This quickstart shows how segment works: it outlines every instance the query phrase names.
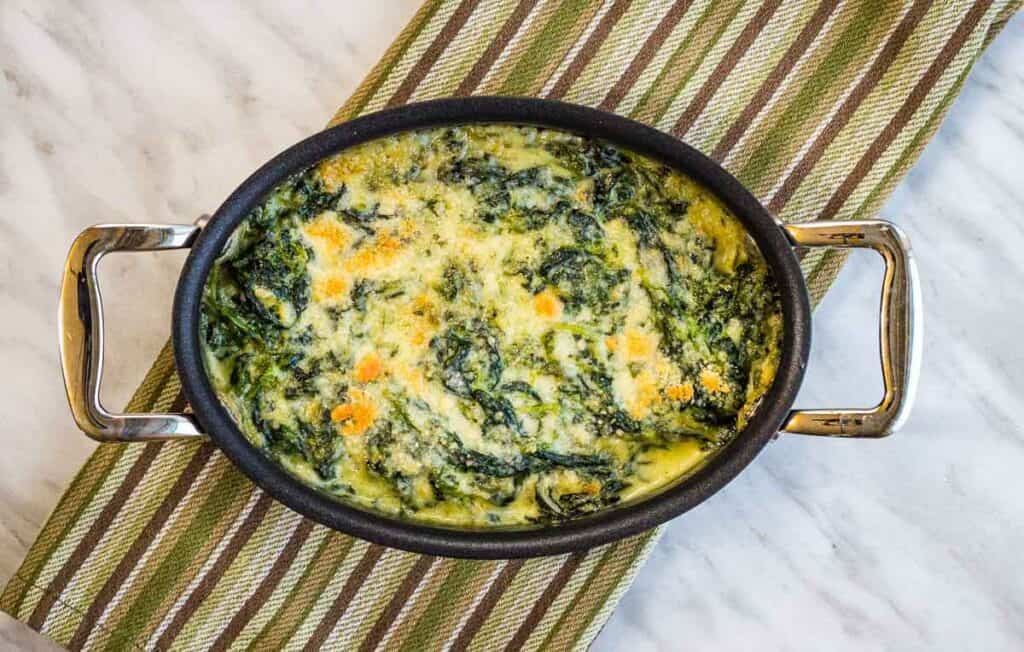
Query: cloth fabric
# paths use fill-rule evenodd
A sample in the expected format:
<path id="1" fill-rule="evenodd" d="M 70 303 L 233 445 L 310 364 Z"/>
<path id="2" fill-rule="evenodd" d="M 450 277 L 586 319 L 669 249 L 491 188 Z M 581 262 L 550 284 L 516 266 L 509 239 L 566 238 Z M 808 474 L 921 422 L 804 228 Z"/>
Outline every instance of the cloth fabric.
<path id="1" fill-rule="evenodd" d="M 1019 0 L 948 1 L 944 0 L 755 0 L 428 0 L 331 124 L 385 107 L 449 95 L 491 94 L 544 96 L 594 106 L 643 121 L 691 143 L 726 166 L 784 222 L 872 217 L 931 137 L 976 58 L 1019 5 Z M 525 561 L 464 561 L 421 556 L 369 544 L 311 523 L 259 491 L 210 444 L 174 442 L 139 445 L 101 445 L 80 470 L 0 598 L 0 608 L 71 649 L 280 649 L 407 650 L 586 649 L 608 617 L 658 537 L 658 530 L 587 552 Z M 160 355 L 128 407 L 135 412 L 182 408 L 180 388 L 169 345 Z M 816 249 L 801 260 L 814 301 L 820 300 L 843 261 L 839 254 Z"/>

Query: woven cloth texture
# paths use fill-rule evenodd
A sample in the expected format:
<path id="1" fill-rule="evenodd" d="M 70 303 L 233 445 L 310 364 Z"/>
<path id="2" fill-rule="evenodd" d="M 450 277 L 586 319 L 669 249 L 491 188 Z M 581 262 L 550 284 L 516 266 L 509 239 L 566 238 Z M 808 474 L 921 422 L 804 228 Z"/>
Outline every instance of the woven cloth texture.
<path id="1" fill-rule="evenodd" d="M 959 90 L 973 62 L 1019 5 L 1019 0 L 952 1 L 948 0 L 748 0 L 428 0 L 331 124 L 389 106 L 444 96 L 478 94 L 534 95 L 594 106 L 646 122 L 687 141 L 723 164 L 784 221 L 871 218 L 917 157 Z M 259 491 L 210 444 L 101 445 L 80 470 L 0 598 L 0 608 L 71 649 L 102 649 L 581 650 L 591 643 L 659 536 L 657 531 L 586 552 L 532 560 L 482 562 L 436 558 L 386 549 L 327 529 L 297 515 Z M 170 347 L 166 346 L 129 405 L 131 411 L 180 409 L 183 405 Z M 801 260 L 813 299 L 820 300 L 842 264 L 842 255 L 816 249 Z"/>

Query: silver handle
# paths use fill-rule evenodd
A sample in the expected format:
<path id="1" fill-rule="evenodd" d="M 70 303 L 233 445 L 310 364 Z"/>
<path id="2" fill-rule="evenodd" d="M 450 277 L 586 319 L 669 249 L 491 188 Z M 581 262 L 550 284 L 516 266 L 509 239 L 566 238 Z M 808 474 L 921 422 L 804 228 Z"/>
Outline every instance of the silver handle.
<path id="1" fill-rule="evenodd" d="M 99 225 L 87 228 L 77 237 L 70 249 L 63 276 L 58 313 L 60 357 L 67 396 L 76 424 L 90 437 L 102 442 L 118 441 L 132 442 L 204 437 L 194 417 L 189 414 L 170 413 L 126 414 L 112 413 L 104 408 L 99 397 L 104 348 L 102 303 L 97 280 L 97 265 L 106 253 L 118 251 L 150 251 L 189 248 L 200 230 L 199 226 L 185 225 Z"/>
<path id="2" fill-rule="evenodd" d="M 784 228 L 793 244 L 803 247 L 871 248 L 881 255 L 885 264 L 880 310 L 880 352 L 884 395 L 879 405 L 869 409 L 833 409 L 793 410 L 782 428 L 782 432 L 815 435 L 874 438 L 885 437 L 902 427 L 909 415 L 915 396 L 918 381 L 922 340 L 919 278 L 908 240 L 899 228 L 886 220 L 826 221 L 789 225 Z"/>

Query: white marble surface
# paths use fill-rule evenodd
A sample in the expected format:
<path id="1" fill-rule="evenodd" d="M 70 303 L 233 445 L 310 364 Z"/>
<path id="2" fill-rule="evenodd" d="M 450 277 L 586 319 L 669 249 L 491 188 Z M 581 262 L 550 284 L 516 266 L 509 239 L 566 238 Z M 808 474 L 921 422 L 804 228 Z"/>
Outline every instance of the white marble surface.
<path id="1" fill-rule="evenodd" d="M 1024 430 L 1016 420 L 1024 414 L 1024 350 L 1018 339 L 1024 314 L 1024 267 L 1017 252 L 1024 249 L 1024 71 L 1024 17 L 1017 17 L 981 60 L 936 138 L 885 209 L 912 236 L 922 273 L 926 319 L 925 361 L 918 405 L 905 431 L 886 441 L 866 442 L 783 437 L 723 492 L 672 525 L 595 645 L 594 650 L 709 648 L 724 650 L 1024 649 Z M 318 129 L 374 62 L 418 4 L 417 0 L 310 1 L 299 10 L 269 0 L 249 3 L 136 3 L 120 0 L 78 4 L 9 0 L 0 3 L 0 272 L 0 356 L 6 371 L 0 398 L 4 452 L 0 457 L 0 583 L 11 575 L 57 498 L 93 445 L 76 431 L 65 406 L 56 357 L 56 287 L 67 246 L 82 226 L 103 221 L 186 222 L 217 205 L 244 175 L 281 148 Z M 801 406 L 871 403 L 879 394 L 874 320 L 880 271 L 868 254 L 854 258 L 816 316 L 814 352 Z M 112 406 L 123 403 L 166 336 L 170 298 L 181 255 L 112 257 L 104 266 L 111 353 L 104 396 Z M 0 615 L 0 648 L 42 646 L 41 640 Z"/>

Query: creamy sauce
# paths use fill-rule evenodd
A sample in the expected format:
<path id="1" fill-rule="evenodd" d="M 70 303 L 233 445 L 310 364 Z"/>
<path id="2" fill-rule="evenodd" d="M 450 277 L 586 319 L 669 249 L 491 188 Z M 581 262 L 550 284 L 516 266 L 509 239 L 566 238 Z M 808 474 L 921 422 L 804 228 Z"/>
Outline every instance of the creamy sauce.
<path id="1" fill-rule="evenodd" d="M 202 324 L 207 368 L 217 392 L 248 438 L 301 481 L 359 506 L 451 527 L 559 522 L 643 497 L 689 473 L 741 430 L 773 380 L 778 364 L 782 322 L 778 295 L 765 263 L 743 227 L 717 199 L 684 175 L 634 153 L 555 130 L 491 125 L 409 132 L 353 147 L 286 181 L 245 221 L 218 260 L 205 292 Z"/>

